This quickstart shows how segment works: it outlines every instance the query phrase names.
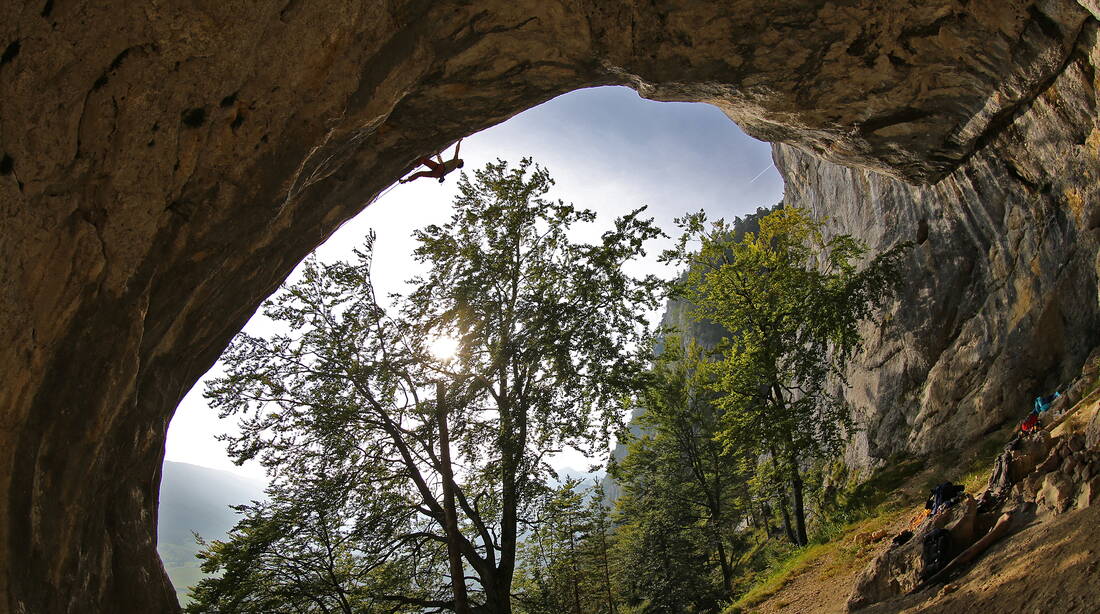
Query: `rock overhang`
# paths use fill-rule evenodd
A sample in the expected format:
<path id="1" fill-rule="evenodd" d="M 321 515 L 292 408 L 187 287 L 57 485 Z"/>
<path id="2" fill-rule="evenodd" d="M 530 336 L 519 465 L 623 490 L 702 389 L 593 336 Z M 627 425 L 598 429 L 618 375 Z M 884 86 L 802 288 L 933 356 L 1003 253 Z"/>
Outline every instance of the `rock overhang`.
<path id="1" fill-rule="evenodd" d="M 884 172 L 913 183 L 932 183 L 966 160 L 1058 75 L 1094 2 L 1062 0 L 844 0 L 593 2 L 284 2 L 205 1 L 192 3 L 56 2 L 22 3 L 0 27 L 0 251 L 1 369 L 6 381 L 0 393 L 0 499 L 0 593 L 9 595 L 11 610 L 61 611 L 130 595 L 134 612 L 171 604 L 152 544 L 157 468 L 168 420 L 176 404 L 261 301 L 312 248 L 398 177 L 416 158 L 564 92 L 595 85 L 628 85 L 650 99 L 713 103 L 755 137 L 793 145 L 829 160 Z"/>

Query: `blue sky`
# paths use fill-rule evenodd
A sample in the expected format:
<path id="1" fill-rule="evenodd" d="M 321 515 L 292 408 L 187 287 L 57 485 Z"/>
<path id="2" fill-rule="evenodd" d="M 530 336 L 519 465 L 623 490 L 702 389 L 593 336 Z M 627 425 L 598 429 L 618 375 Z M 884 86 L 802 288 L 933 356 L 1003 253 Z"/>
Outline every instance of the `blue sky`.
<path id="1" fill-rule="evenodd" d="M 555 197 L 598 212 L 601 222 L 589 231 L 596 237 L 612 219 L 643 205 L 668 234 L 674 235 L 673 219 L 689 211 L 706 210 L 710 218 L 741 216 L 781 200 L 783 183 L 771 163 L 770 146 L 747 136 L 717 108 L 701 103 L 661 103 L 645 100 L 627 88 L 609 87 L 573 91 L 463 140 L 460 154 L 469 170 L 499 158 L 513 162 L 527 155 L 549 170 L 556 181 Z M 347 258 L 370 229 L 376 230 L 374 278 L 380 292 L 399 291 L 415 270 L 410 256 L 414 243 L 410 236 L 413 229 L 447 220 L 456 185 L 453 177 L 442 185 L 431 178 L 396 186 L 339 229 L 316 253 L 325 262 Z M 220 421 L 202 397 L 203 381 L 198 382 L 178 408 L 169 430 L 165 459 L 222 469 L 257 478 L 264 474 L 259 465 L 234 466 L 213 436 L 234 429 L 231 421 Z M 638 265 L 639 270 L 668 275 L 654 260 L 662 245 L 655 244 L 648 260 Z M 245 329 L 260 335 L 268 328 L 262 317 L 255 317 Z M 581 468 L 584 458 L 564 454 L 556 464 Z"/>

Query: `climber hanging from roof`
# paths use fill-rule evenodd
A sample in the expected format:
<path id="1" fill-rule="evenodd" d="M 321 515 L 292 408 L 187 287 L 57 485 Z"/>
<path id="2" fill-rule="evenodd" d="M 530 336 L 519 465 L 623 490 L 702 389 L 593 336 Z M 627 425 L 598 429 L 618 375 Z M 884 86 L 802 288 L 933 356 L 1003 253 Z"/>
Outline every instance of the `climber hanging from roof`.
<path id="1" fill-rule="evenodd" d="M 424 171 L 420 171 L 406 178 L 400 180 L 400 183 L 407 183 L 423 177 L 430 177 L 437 178 L 441 184 L 443 183 L 447 174 L 458 168 L 464 167 L 464 161 L 458 158 L 461 139 L 455 144 L 455 150 L 452 159 L 445 161 L 441 158 L 441 153 L 436 154 L 436 160 L 432 160 L 427 157 L 422 157 L 418 159 L 418 163 L 428 167 L 430 170 Z"/>

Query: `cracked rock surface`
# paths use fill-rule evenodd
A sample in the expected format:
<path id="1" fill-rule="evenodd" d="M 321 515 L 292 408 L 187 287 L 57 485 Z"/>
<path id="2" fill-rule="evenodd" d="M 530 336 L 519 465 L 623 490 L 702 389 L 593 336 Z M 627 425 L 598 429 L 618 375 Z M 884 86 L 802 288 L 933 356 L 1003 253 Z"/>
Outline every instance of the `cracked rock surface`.
<path id="1" fill-rule="evenodd" d="M 654 99 L 702 101 L 718 106 L 754 136 L 790 145 L 780 151 L 808 169 L 898 195 L 895 201 L 880 200 L 882 214 L 927 225 L 930 238 L 960 229 L 971 237 L 936 261 L 961 272 L 972 245 L 989 254 L 956 282 L 1023 284 L 1010 297 L 1032 296 L 996 308 L 1009 315 L 984 322 L 966 316 L 983 308 L 978 292 L 941 309 L 975 341 L 1032 320 L 1063 332 L 1066 347 L 1076 347 L 1069 321 L 1092 288 L 1069 288 L 1056 308 L 1043 309 L 1045 292 L 1078 274 L 1089 231 L 1095 162 L 1084 154 L 1092 136 L 1066 126 L 1093 118 L 1092 104 L 1079 108 L 1059 102 L 1057 86 L 1071 70 L 1080 73 L 1065 101 L 1091 101 L 1093 60 L 1080 52 L 1097 7 L 1092 0 L 981 0 L 581 1 L 316 0 L 247 1 L 12 0 L 0 22 L 0 427 L 0 612 L 171 612 L 178 606 L 154 549 L 157 492 L 165 432 L 174 407 L 259 304 L 309 251 L 402 174 L 418 157 L 564 92 L 590 85 L 625 84 Z M 1007 151 L 1030 199 L 1015 196 L 1016 184 L 975 204 L 966 195 Z M 1072 204 L 1041 233 L 1028 231 L 1062 195 Z M 958 362 L 938 362 L 947 370 L 965 367 L 968 349 L 958 343 Z M 1052 110 L 1021 125 L 1020 119 L 1044 104 Z M 844 171 L 795 150 L 861 169 Z M 930 342 L 955 348 L 953 330 Z M 1030 277 L 1016 271 L 1035 266 L 1053 271 Z M 926 395 L 949 394 L 934 385 Z"/>

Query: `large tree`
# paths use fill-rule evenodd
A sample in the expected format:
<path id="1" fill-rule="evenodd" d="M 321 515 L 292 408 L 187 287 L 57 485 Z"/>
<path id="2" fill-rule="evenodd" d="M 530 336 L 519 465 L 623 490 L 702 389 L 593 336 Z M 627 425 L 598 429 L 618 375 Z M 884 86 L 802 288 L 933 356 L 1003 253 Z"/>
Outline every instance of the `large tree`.
<path id="1" fill-rule="evenodd" d="M 795 521 L 795 537 L 799 544 L 807 544 L 802 470 L 804 462 L 836 454 L 852 427 L 849 409 L 829 386 L 830 375 L 844 381 L 844 365 L 860 345 L 860 327 L 893 292 L 898 282 L 897 267 L 906 245 L 898 246 L 864 263 L 867 248 L 849 235 L 824 236 L 822 224 L 800 208 L 780 208 L 760 220 L 760 230 L 737 239 L 723 220 L 708 225 L 702 212 L 677 221 L 685 231 L 677 248 L 666 253 L 666 258 L 686 264 L 690 273 L 678 289 L 684 298 L 696 306 L 695 316 L 715 322 L 731 332 L 720 360 L 707 365 L 723 414 L 723 437 L 732 449 L 753 449 L 769 456 L 789 478 Z M 690 240 L 699 240 L 699 250 L 688 249 Z"/>
<path id="2" fill-rule="evenodd" d="M 569 445 L 588 450 L 617 419 L 621 398 L 635 391 L 645 366 L 646 312 L 655 308 L 659 280 L 626 275 L 622 266 L 644 252 L 643 244 L 661 233 L 637 211 L 622 218 L 594 244 L 575 242 L 569 229 L 596 220 L 593 212 L 544 198 L 553 183 L 547 172 L 525 159 L 515 169 L 500 161 L 461 179 L 450 222 L 418 230 L 416 256 L 428 272 L 412 280 L 413 290 L 392 310 L 379 305 L 371 281 L 371 240 L 352 263 L 306 263 L 302 280 L 277 295 L 264 308 L 281 332 L 266 338 L 241 334 L 223 357 L 226 373 L 209 387 L 208 395 L 225 416 L 242 416 L 241 435 L 230 439 L 230 450 L 240 461 L 259 456 L 278 486 L 323 464 L 330 479 L 371 494 L 361 501 L 385 502 L 395 522 L 377 525 L 394 549 L 384 555 L 394 569 L 412 570 L 404 591 L 363 589 L 370 599 L 415 607 L 493 613 L 509 613 L 518 536 L 525 523 L 535 522 L 530 505 L 546 488 L 547 456 Z M 345 506 L 345 524 L 367 523 L 379 510 L 375 505 Z M 446 337 L 458 340 L 453 356 L 432 355 L 432 346 Z"/>

